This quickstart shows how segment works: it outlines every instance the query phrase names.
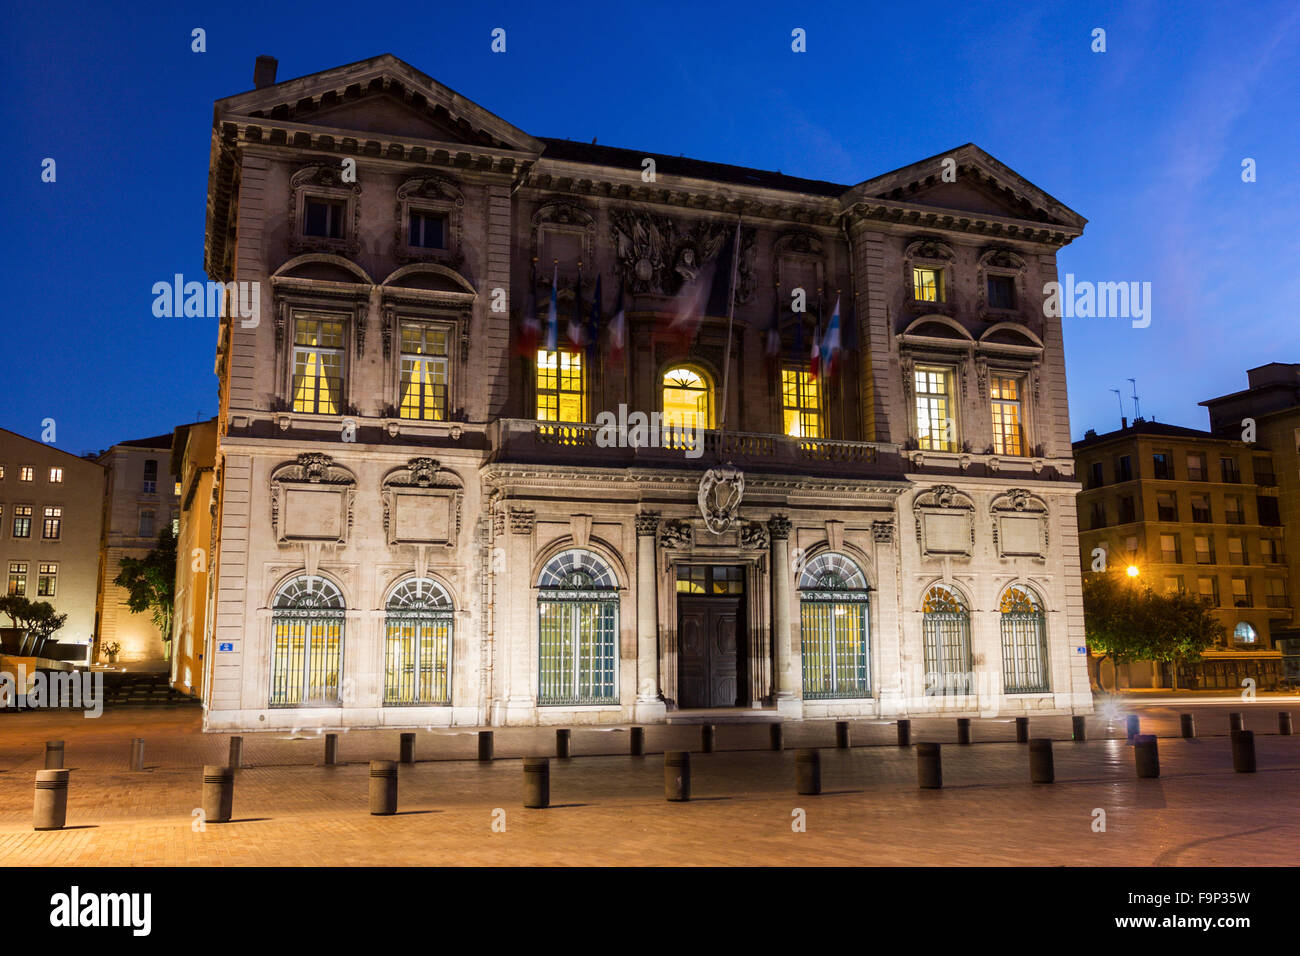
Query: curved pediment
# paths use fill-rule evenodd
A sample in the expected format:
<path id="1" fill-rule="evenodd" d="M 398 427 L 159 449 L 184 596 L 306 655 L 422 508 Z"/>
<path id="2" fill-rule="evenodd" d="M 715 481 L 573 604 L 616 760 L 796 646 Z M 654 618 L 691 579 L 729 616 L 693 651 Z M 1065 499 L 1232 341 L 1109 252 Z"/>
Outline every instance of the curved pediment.
<path id="1" fill-rule="evenodd" d="M 937 314 L 932 314 L 919 317 L 909 324 L 902 334 L 904 337 L 917 338 L 948 339 L 965 343 L 974 341 L 972 336 L 960 323 L 949 317 Z"/>
<path id="2" fill-rule="evenodd" d="M 414 263 L 397 269 L 380 284 L 384 290 L 404 290 L 474 297 L 476 292 L 472 284 L 459 273 L 450 267 L 434 263 Z"/>
<path id="3" fill-rule="evenodd" d="M 979 341 L 981 345 L 988 345 L 1009 346 L 1036 351 L 1041 351 L 1044 347 L 1042 341 L 1034 333 L 1022 326 L 1009 322 L 1000 322 L 988 328 L 981 336 Z"/>
<path id="4" fill-rule="evenodd" d="M 310 253 L 297 256 L 284 263 L 273 273 L 273 277 L 300 279 L 341 283 L 370 285 L 374 283 L 361 267 L 341 256 L 323 253 Z"/>

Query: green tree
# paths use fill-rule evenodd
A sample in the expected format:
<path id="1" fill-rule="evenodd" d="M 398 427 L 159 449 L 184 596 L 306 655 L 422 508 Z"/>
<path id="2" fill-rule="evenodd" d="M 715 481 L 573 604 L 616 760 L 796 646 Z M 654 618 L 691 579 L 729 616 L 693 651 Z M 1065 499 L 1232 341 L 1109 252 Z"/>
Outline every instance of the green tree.
<path id="1" fill-rule="evenodd" d="M 24 597 L 15 595 L 0 596 L 0 612 L 8 616 L 13 627 L 26 629 L 29 633 L 23 649 L 35 648 L 61 628 L 66 622 L 68 615 L 58 613 L 51 603 L 43 601 L 32 601 Z"/>
<path id="2" fill-rule="evenodd" d="M 177 553 L 176 537 L 168 524 L 159 535 L 157 545 L 142 558 L 123 558 L 114 583 L 128 592 L 127 606 L 134 613 L 150 612 L 152 623 L 159 629 L 165 642 L 170 643 L 174 607 Z"/>
<path id="3" fill-rule="evenodd" d="M 1116 665 L 1135 660 L 1151 660 L 1174 664 L 1174 686 L 1177 687 L 1177 662 L 1197 662 L 1205 649 L 1224 637 L 1224 627 L 1210 612 L 1211 605 L 1198 597 L 1182 592 L 1157 593 L 1147 586 L 1116 572 L 1086 572 L 1083 577 L 1083 594 L 1086 640 L 1090 650 L 1099 660 L 1098 683 L 1103 691 L 1101 664 L 1108 658 Z"/>

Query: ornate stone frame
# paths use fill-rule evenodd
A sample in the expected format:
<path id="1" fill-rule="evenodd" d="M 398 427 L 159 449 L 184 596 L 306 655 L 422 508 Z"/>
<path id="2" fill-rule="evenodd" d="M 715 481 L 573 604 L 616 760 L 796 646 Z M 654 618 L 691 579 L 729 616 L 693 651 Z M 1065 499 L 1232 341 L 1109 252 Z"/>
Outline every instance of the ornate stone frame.
<path id="1" fill-rule="evenodd" d="M 346 545 L 352 529 L 354 504 L 357 482 L 356 476 L 348 469 L 338 464 L 328 455 L 317 453 L 303 453 L 291 462 L 286 462 L 273 469 L 270 479 L 271 524 L 278 546 L 313 542 Z M 286 491 L 294 487 L 336 486 L 340 488 L 340 527 L 343 533 L 336 539 L 328 539 L 315 536 L 288 536 L 281 520 L 282 512 L 286 503 Z"/>
<path id="2" fill-rule="evenodd" d="M 394 259 L 400 263 L 421 262 L 436 262 L 443 263 L 458 270 L 464 261 L 463 228 L 465 199 L 460 187 L 454 180 L 439 175 L 428 175 L 408 179 L 397 189 L 396 198 L 394 245 Z M 410 215 L 413 210 L 427 211 L 446 216 L 447 222 L 447 244 L 444 250 L 409 246 Z"/>
<path id="3" fill-rule="evenodd" d="M 403 545 L 434 546 L 441 544 L 449 550 L 457 548 L 463 520 L 464 483 L 456 472 L 443 468 L 436 458 L 416 457 L 385 475 L 381 483 L 381 494 L 385 539 L 389 546 Z M 430 499 L 429 505 L 447 505 L 451 519 L 447 541 L 443 542 L 399 538 L 393 515 L 396 508 L 399 492 L 404 495 Z"/>
<path id="4" fill-rule="evenodd" d="M 288 243 L 290 250 L 295 252 L 312 251 L 332 252 L 354 257 L 360 252 L 361 190 L 360 183 L 343 183 L 341 165 L 312 164 L 298 169 L 290 178 L 288 197 L 289 234 Z M 343 201 L 346 207 L 345 220 L 348 225 L 342 238 L 338 239 L 303 235 L 301 231 L 305 213 L 305 202 L 308 197 Z"/>
<path id="5" fill-rule="evenodd" d="M 994 546 L 999 558 L 1018 557 L 1028 557 L 1046 561 L 1048 552 L 1049 538 L 1049 509 L 1045 500 L 1027 489 L 1013 488 L 1005 491 L 993 499 L 989 509 Z M 1040 548 L 1037 553 L 1005 551 L 1005 536 L 1002 532 L 1002 518 L 1010 516 L 1019 521 L 1023 515 L 1037 516 Z"/>
<path id="6" fill-rule="evenodd" d="M 568 200 L 556 199 L 545 202 L 536 209 L 531 220 L 531 238 L 532 286 L 538 289 L 549 289 L 552 277 L 552 264 L 540 261 L 547 233 L 575 236 L 581 244 L 581 260 L 586 274 L 583 284 L 584 294 L 594 290 L 595 278 L 595 241 L 597 226 L 594 216 L 586 209 Z M 577 274 L 576 264 L 559 263 L 561 280 L 571 286 Z"/>
<path id="7" fill-rule="evenodd" d="M 983 253 L 978 260 L 977 281 L 977 313 L 980 319 L 987 322 L 993 322 L 1020 317 L 1026 299 L 1025 290 L 1026 263 L 1023 257 L 1007 249 L 995 248 Z M 1004 276 L 1013 280 L 1014 292 L 1014 303 L 1010 309 L 990 307 L 987 302 L 987 281 L 990 276 Z"/>
<path id="8" fill-rule="evenodd" d="M 903 273 L 906 309 L 913 313 L 934 313 L 953 315 L 956 311 L 953 290 L 953 266 L 956 256 L 951 246 L 942 239 L 935 237 L 921 237 L 909 243 L 905 249 L 903 259 Z M 915 267 L 932 268 L 941 272 L 941 291 L 943 298 L 938 302 L 914 299 L 914 271 Z"/>
<path id="9" fill-rule="evenodd" d="M 913 502 L 916 536 L 923 557 L 973 557 L 975 537 L 975 506 L 971 496 L 950 485 L 937 485 L 918 493 Z M 968 543 L 961 551 L 943 550 L 932 547 L 927 530 L 928 516 L 963 517 L 970 533 L 962 536 Z"/>

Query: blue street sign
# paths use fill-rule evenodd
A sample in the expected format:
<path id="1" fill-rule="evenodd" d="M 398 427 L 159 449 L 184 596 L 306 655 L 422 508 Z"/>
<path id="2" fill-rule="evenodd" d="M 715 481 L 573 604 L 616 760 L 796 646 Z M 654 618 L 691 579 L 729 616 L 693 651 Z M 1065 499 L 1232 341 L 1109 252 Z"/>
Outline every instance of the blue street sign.
<path id="1" fill-rule="evenodd" d="M 220 652 L 233 651 L 233 642 L 220 642 L 218 648 Z"/>

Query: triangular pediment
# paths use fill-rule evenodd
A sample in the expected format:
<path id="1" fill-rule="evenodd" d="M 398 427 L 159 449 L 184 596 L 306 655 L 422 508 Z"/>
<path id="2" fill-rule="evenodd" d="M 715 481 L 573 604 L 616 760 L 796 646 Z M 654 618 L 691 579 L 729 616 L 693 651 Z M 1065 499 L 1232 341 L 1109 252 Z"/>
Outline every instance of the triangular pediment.
<path id="1" fill-rule="evenodd" d="M 474 146 L 480 149 L 540 153 L 540 141 L 392 55 L 385 55 L 220 99 L 216 104 L 217 113 L 271 119 L 299 125 L 390 140 L 402 139 Z"/>
<path id="2" fill-rule="evenodd" d="M 975 145 L 966 144 L 959 147 L 866 181 L 850 189 L 841 199 L 845 203 L 880 201 L 932 209 L 936 212 L 1042 223 L 1080 231 L 1087 222 L 1084 218 Z"/>

